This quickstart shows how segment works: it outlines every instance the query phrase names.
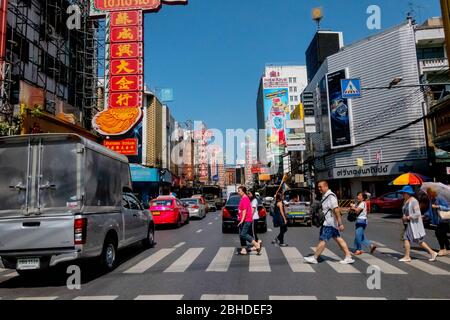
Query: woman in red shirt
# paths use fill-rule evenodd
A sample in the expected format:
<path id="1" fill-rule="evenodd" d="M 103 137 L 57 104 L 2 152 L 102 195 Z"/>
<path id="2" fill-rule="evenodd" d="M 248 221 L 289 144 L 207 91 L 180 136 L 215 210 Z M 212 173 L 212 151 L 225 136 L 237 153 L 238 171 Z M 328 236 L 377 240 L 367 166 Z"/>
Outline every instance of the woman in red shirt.
<path id="1" fill-rule="evenodd" d="M 247 190 L 244 186 L 238 187 L 238 192 L 241 197 L 241 200 L 239 206 L 239 222 L 238 226 L 240 231 L 241 250 L 238 254 L 244 255 L 248 255 L 247 248 L 247 242 L 251 243 L 256 249 L 258 255 L 260 255 L 262 247 L 262 242 L 258 242 L 250 235 L 249 231 L 252 227 L 253 219 L 253 212 L 250 199 L 247 194 Z"/>

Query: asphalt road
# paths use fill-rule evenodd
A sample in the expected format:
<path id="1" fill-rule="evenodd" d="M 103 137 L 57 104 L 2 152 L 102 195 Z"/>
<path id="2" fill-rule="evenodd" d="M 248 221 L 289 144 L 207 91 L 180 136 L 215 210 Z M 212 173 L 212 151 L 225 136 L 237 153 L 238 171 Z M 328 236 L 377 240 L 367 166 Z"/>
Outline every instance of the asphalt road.
<path id="1" fill-rule="evenodd" d="M 235 254 L 239 241 L 237 234 L 222 234 L 220 212 L 210 213 L 204 220 L 195 220 L 179 229 L 156 230 L 156 247 L 145 251 L 140 245 L 120 251 L 120 264 L 114 272 L 107 274 L 99 273 L 91 262 L 80 263 L 82 274 L 81 290 L 68 290 L 66 283 L 65 265 L 38 279 L 26 279 L 19 276 L 13 271 L 0 270 L 0 298 L 4 300 L 21 299 L 71 299 L 115 300 L 154 299 L 189 300 L 210 299 L 257 300 L 280 299 L 294 300 L 307 299 L 329 300 L 355 298 L 362 299 L 450 299 L 450 257 L 441 258 L 435 263 L 428 262 L 428 256 L 419 251 L 413 252 L 414 262 L 409 264 L 399 262 L 403 248 L 400 240 L 402 225 L 398 218 L 382 214 L 375 214 L 370 217 L 370 222 L 366 236 L 384 246 L 373 256 L 366 254 L 356 258 L 354 266 L 341 266 L 335 260 L 343 256 L 335 242 L 331 243 L 321 263 L 311 266 L 304 264 L 302 257 L 310 255 L 318 240 L 318 228 L 290 227 L 286 236 L 289 248 L 280 248 L 271 244 L 278 231 L 269 221 L 269 232 L 260 236 L 264 243 L 263 255 L 239 256 Z M 375 265 L 381 268 L 381 289 L 370 290 L 367 285 L 369 267 Z M 354 226 L 347 223 L 344 239 L 353 247 Z M 437 244 L 433 231 L 429 231 L 426 240 L 436 250 Z"/>

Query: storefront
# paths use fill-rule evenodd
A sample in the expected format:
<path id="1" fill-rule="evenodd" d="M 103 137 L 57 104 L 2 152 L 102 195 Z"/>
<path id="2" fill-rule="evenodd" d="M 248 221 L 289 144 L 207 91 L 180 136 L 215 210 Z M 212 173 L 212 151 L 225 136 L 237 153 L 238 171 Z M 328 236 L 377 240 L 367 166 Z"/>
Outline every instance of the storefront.
<path id="1" fill-rule="evenodd" d="M 135 164 L 130 164 L 131 173 L 132 179 L 133 191 L 143 203 L 148 203 L 152 199 L 157 197 L 160 193 L 160 178 L 159 169 L 155 168 L 150 168 Z"/>

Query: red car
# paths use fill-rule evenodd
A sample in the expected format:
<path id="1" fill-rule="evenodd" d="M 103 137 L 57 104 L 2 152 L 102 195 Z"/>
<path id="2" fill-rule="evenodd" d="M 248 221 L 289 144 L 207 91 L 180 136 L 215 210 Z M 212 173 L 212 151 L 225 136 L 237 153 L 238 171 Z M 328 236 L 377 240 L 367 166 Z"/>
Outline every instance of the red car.
<path id="1" fill-rule="evenodd" d="M 238 220 L 238 209 L 241 198 L 238 194 L 237 196 L 231 196 L 228 200 L 225 206 L 222 210 L 222 232 L 226 233 L 230 230 L 237 230 Z M 262 203 L 262 200 L 258 199 L 258 207 L 259 219 L 256 226 L 257 232 L 266 233 L 267 231 L 267 212 Z"/>
<path id="2" fill-rule="evenodd" d="M 402 207 L 404 202 L 402 194 L 397 192 L 390 192 L 379 197 L 370 199 L 371 212 L 391 212 L 402 213 Z"/>
<path id="3" fill-rule="evenodd" d="M 185 224 L 189 223 L 189 212 L 186 206 L 179 200 L 173 197 L 159 197 L 156 199 L 151 201 L 149 210 L 151 211 L 155 225 L 174 225 L 178 227 L 178 228 Z"/>

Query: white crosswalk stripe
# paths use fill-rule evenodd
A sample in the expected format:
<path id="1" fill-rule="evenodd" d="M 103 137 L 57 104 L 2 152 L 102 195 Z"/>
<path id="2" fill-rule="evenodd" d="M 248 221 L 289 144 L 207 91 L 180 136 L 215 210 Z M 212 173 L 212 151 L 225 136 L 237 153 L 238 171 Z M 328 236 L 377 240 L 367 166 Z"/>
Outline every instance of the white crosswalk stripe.
<path id="1" fill-rule="evenodd" d="M 285 247 L 281 249 L 287 261 L 293 272 L 295 272 L 314 273 L 315 271 L 311 266 L 304 263 L 304 259 L 300 252 L 299 252 L 297 248 L 293 247 Z"/>
<path id="2" fill-rule="evenodd" d="M 430 255 L 426 252 L 413 249 L 411 251 L 413 255 L 416 254 L 417 254 L 424 257 L 430 258 Z M 439 262 L 447 264 L 450 264 L 450 257 L 446 256 L 442 257 L 438 257 L 437 260 Z"/>
<path id="3" fill-rule="evenodd" d="M 117 296 L 80 296 L 78 297 L 77 297 L 73 300 L 86 300 L 103 301 L 110 301 L 115 300 L 119 297 Z"/>
<path id="4" fill-rule="evenodd" d="M 141 295 L 137 297 L 133 300 L 139 300 L 154 301 L 173 300 L 182 300 L 184 295 Z"/>
<path id="5" fill-rule="evenodd" d="M 186 271 L 189 267 L 198 257 L 202 252 L 205 248 L 192 248 L 190 249 L 189 249 L 178 259 L 170 266 L 163 272 L 168 273 L 175 273 L 182 272 Z"/>
<path id="6" fill-rule="evenodd" d="M 50 301 L 58 299 L 58 297 L 56 296 L 52 297 L 21 297 L 16 299 L 16 300 L 23 301 Z"/>
<path id="7" fill-rule="evenodd" d="M 271 272 L 271 269 L 267 253 L 264 247 L 261 252 L 261 255 L 251 254 L 250 257 L 249 272 Z"/>
<path id="8" fill-rule="evenodd" d="M 155 253 L 137 264 L 124 272 L 125 273 L 131 273 L 129 274 L 138 273 L 143 273 L 163 259 L 176 250 L 174 249 L 161 249 Z"/>
<path id="9" fill-rule="evenodd" d="M 346 300 L 387 300 L 386 298 L 382 297 L 347 297 L 340 296 L 336 297 L 337 300 L 341 300 L 345 301 Z"/>
<path id="10" fill-rule="evenodd" d="M 218 301 L 227 300 L 237 300 L 235 301 L 244 300 L 249 300 L 249 299 L 248 295 L 231 295 L 217 294 L 219 295 L 211 294 L 205 294 L 201 296 L 200 300 L 214 300 Z"/>
<path id="11" fill-rule="evenodd" d="M 317 297 L 313 296 L 269 296 L 269 300 L 283 300 L 287 301 L 304 300 L 310 301 L 313 300 L 318 300 Z"/>
<path id="12" fill-rule="evenodd" d="M 363 261 L 372 266 L 376 266 L 380 268 L 382 273 L 386 274 L 403 275 L 407 274 L 406 272 L 372 255 L 365 253 L 357 257 L 357 259 L 359 259 Z M 384 249 L 386 248 L 380 248 L 380 250 Z"/>
<path id="13" fill-rule="evenodd" d="M 338 262 L 343 259 L 341 259 L 341 258 L 328 249 L 325 249 L 321 258 L 332 268 L 338 273 L 347 274 L 356 274 L 360 273 L 360 271 L 351 265 L 343 265 Z M 316 248 L 313 247 L 312 249 L 314 252 Z"/>
<path id="14" fill-rule="evenodd" d="M 427 263 L 425 262 L 420 260 L 414 259 L 409 263 L 405 263 L 408 265 L 427 273 L 431 275 L 450 275 L 450 272 L 447 271 L 432 265 L 430 264 L 433 262 Z M 399 256 L 403 256 L 401 253 L 391 249 L 387 248 L 378 248 L 379 252 L 384 253 L 389 255 L 393 255 L 399 257 Z"/>
<path id="15" fill-rule="evenodd" d="M 223 247 L 218 250 L 218 251 L 216 255 L 211 263 L 208 267 L 206 271 L 209 272 L 227 272 L 231 263 L 234 253 L 236 249 L 233 247 Z"/>

